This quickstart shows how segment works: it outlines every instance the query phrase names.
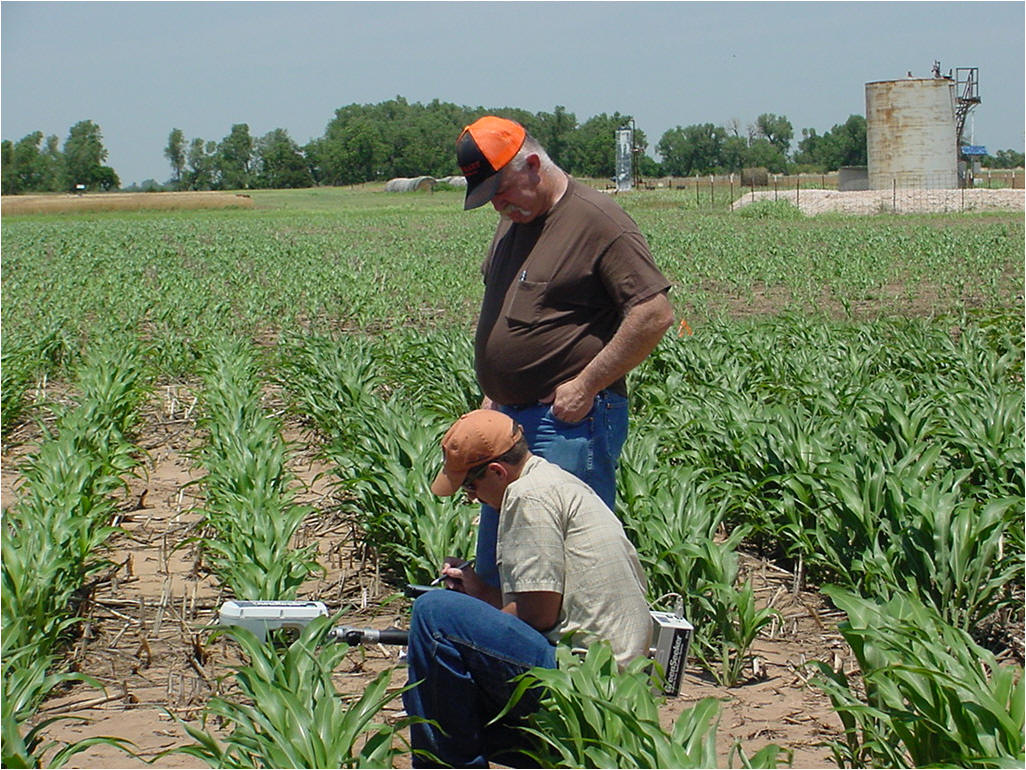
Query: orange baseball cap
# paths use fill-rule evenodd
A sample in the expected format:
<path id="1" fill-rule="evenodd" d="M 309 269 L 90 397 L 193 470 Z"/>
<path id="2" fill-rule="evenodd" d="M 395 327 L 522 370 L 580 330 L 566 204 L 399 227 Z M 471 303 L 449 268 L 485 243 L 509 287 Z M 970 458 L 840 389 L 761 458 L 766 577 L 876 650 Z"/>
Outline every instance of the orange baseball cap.
<path id="1" fill-rule="evenodd" d="M 467 189 L 464 208 L 468 210 L 484 205 L 494 196 L 500 181 L 499 171 L 515 156 L 522 146 L 527 132 L 521 124 L 508 119 L 489 115 L 481 118 L 464 128 L 457 141 L 456 146 L 458 163 L 467 181 Z"/>
<path id="2" fill-rule="evenodd" d="M 462 416 L 452 425 L 443 438 L 441 444 L 444 459 L 443 466 L 431 486 L 431 491 L 438 496 L 451 496 L 459 490 L 469 470 L 484 463 L 494 460 L 512 448 L 523 435 L 522 427 L 504 413 L 494 410 L 474 410 Z"/>

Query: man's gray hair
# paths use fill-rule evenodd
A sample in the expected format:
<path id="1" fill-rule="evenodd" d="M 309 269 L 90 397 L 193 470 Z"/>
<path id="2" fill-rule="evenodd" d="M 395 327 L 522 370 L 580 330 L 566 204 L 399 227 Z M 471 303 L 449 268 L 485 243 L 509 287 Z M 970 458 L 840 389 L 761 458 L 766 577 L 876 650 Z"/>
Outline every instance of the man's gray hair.
<path id="1" fill-rule="evenodd" d="M 555 163 L 551 159 L 542 145 L 529 133 L 527 133 L 520 149 L 509 164 L 518 171 L 522 170 L 526 164 L 526 157 L 531 154 L 537 154 L 540 160 L 542 169 L 545 170 L 555 167 Z"/>

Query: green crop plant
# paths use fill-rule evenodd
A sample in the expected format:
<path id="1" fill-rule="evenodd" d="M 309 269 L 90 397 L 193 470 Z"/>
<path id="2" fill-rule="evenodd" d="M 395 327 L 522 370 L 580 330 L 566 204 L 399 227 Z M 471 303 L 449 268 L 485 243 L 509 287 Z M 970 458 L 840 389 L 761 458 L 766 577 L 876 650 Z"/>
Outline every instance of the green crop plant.
<path id="1" fill-rule="evenodd" d="M 95 745 L 110 745 L 131 754 L 130 741 L 110 736 L 97 736 L 66 743 L 46 739 L 45 733 L 49 726 L 72 717 L 59 714 L 42 719 L 34 719 L 36 712 L 43 699 L 67 683 L 78 682 L 103 690 L 102 686 L 96 679 L 77 672 L 56 672 L 52 670 L 58 662 L 55 656 L 47 654 L 41 656 L 34 646 L 26 646 L 14 652 L 3 651 L 3 696 L 0 704 L 2 731 L 2 767 L 9 768 L 62 767 L 75 755 Z M 21 727 L 32 724 L 23 734 Z"/>
<path id="2" fill-rule="evenodd" d="M 315 545 L 293 548 L 292 538 L 312 508 L 294 502 L 294 478 L 286 466 L 288 451 L 278 422 L 261 407 L 261 381 L 256 356 L 250 345 L 230 340 L 214 344 L 203 367 L 203 415 L 200 421 L 208 436 L 197 454 L 206 475 L 201 480 L 206 494 L 202 509 L 208 533 L 199 538 L 213 571 L 227 584 L 235 597 L 246 600 L 295 598 L 299 588 L 311 573 L 322 569 L 314 556 Z"/>
<path id="3" fill-rule="evenodd" d="M 310 416 L 323 442 L 322 454 L 333 466 L 345 508 L 353 510 L 365 541 L 374 548 L 388 570 L 401 573 L 407 581 L 420 582 L 435 575 L 446 556 L 471 554 L 475 546 L 474 515 L 457 499 L 440 499 L 430 491 L 430 484 L 441 463 L 440 440 L 447 423 L 457 415 L 445 415 L 449 409 L 466 410 L 466 388 L 459 385 L 446 402 L 440 394 L 445 390 L 436 378 L 426 377 L 424 381 L 435 382 L 430 392 L 421 387 L 411 367 L 428 361 L 438 376 L 469 364 L 468 349 L 447 335 L 432 335 L 425 339 L 404 338 L 405 346 L 393 341 L 385 348 L 362 342 L 317 338 L 289 343 L 294 353 L 279 375 L 297 410 Z M 454 371 L 447 380 L 455 384 L 459 377 Z"/>
<path id="4" fill-rule="evenodd" d="M 427 332 L 403 330 L 386 338 L 379 357 L 392 388 L 406 399 L 436 413 L 444 420 L 453 420 L 460 415 L 479 406 L 482 398 L 474 370 L 473 355 L 473 337 L 465 330 L 440 329 Z"/>
<path id="5" fill-rule="evenodd" d="M 358 440 L 366 413 L 376 408 L 385 387 L 385 380 L 377 353 L 378 345 L 361 337 L 311 335 L 297 337 L 289 336 L 279 346 L 275 370 L 276 381 L 281 385 L 293 411 L 302 417 L 320 436 L 325 443 L 345 445 Z"/>
<path id="6" fill-rule="evenodd" d="M 30 412 L 31 404 L 30 391 L 36 379 L 36 369 L 34 360 L 30 353 L 24 349 L 13 350 L 5 348 L 0 359 L 0 424 L 0 439 L 6 446 L 8 434 L 23 421 Z"/>
<path id="7" fill-rule="evenodd" d="M 996 392 L 988 392 L 964 387 L 957 390 L 952 389 L 938 399 L 937 409 L 945 416 L 945 425 L 940 431 L 945 441 L 952 448 L 953 461 L 971 469 L 970 481 L 974 486 L 987 488 L 996 493 L 1020 494 L 1025 486 L 1026 460 L 1022 438 L 1023 414 L 1023 397 L 1021 387 L 1017 392 L 1009 388 Z"/>
<path id="8" fill-rule="evenodd" d="M 893 493 L 894 505 L 904 503 L 900 529 L 894 533 L 885 558 L 890 567 L 885 585 L 879 585 L 875 595 L 886 596 L 893 589 L 904 589 L 935 609 L 946 622 L 964 630 L 970 630 L 991 614 L 1004 608 L 1013 608 L 1019 604 L 1008 592 L 1009 585 L 1022 584 L 1024 571 L 1022 559 L 1014 552 L 1005 550 L 1006 533 L 1013 531 L 1022 517 L 1022 498 L 996 498 L 982 504 L 961 490 L 960 480 L 949 473 L 940 479 L 926 484 L 914 477 L 903 477 L 893 483 L 902 485 Z"/>
<path id="9" fill-rule="evenodd" d="M 430 486 L 441 465 L 440 440 L 446 425 L 426 410 L 419 411 L 406 405 L 396 396 L 364 415 L 364 430 L 355 444 L 342 447 L 332 445 L 329 457 L 337 466 L 338 484 L 350 497 L 367 543 L 372 545 L 382 558 L 387 569 L 401 573 L 409 582 L 421 582 L 436 575 L 446 556 L 468 557 L 473 553 L 476 535 L 474 524 L 476 513 L 457 496 L 442 499 L 431 493 Z"/>
<path id="10" fill-rule="evenodd" d="M 535 668 L 520 676 L 517 688 L 503 714 L 515 707 L 526 692 L 540 692 L 540 708 L 526 717 L 519 729 L 529 736 L 521 752 L 538 762 L 538 766 L 554 768 L 637 768 L 656 767 L 691 768 L 716 767 L 716 729 L 720 705 L 712 698 L 704 699 L 678 716 L 672 730 L 668 733 L 659 722 L 659 699 L 653 693 L 658 687 L 659 675 L 648 671 L 651 663 L 643 658 L 633 661 L 620 671 L 607 642 L 592 644 L 582 657 L 564 645 L 557 647 L 557 669 Z M 746 764 L 750 767 L 775 767 L 779 748 L 769 744 Z"/>
<path id="11" fill-rule="evenodd" d="M 620 510 L 648 573 L 653 595 L 682 594 L 697 625 L 695 650 L 719 676 L 728 676 L 745 636 L 715 618 L 731 618 L 751 629 L 759 622 L 729 561 L 749 550 L 795 573 L 795 585 L 813 590 L 828 581 L 868 595 L 912 592 L 949 622 L 978 636 L 1021 624 L 1024 468 L 1023 220 L 1018 213 L 884 216 L 747 217 L 696 207 L 695 189 L 651 191 L 624 199 L 670 282 L 679 324 L 630 377 L 632 426 L 619 481 Z M 480 403 L 472 368 L 472 331 L 481 296 L 480 264 L 495 224 L 490 212 L 460 212 L 457 193 L 399 199 L 371 190 L 268 192 L 269 207 L 240 212 L 176 212 L 4 218 L 2 283 L 3 441 L 33 441 L 34 431 L 16 429 L 31 417 L 50 417 L 43 404 L 49 393 L 75 391 L 74 370 L 101 338 L 126 348 L 145 344 L 145 365 L 160 381 L 194 377 L 208 365 L 213 340 L 244 339 L 267 352 L 265 381 L 280 385 L 292 416 L 313 429 L 310 442 L 335 468 L 339 508 L 358 522 L 366 549 L 382 555 L 391 573 L 419 579 L 435 574 L 441 558 L 473 550 L 475 507 L 433 498 L 425 488 L 440 461 L 437 440 L 454 417 Z M 287 457 L 276 416 L 264 409 L 261 426 L 232 421 L 229 408 L 204 401 L 204 417 L 223 410 L 226 432 L 271 439 L 268 463 L 210 459 L 225 479 L 263 476 L 259 506 L 216 491 L 211 499 L 220 512 L 265 509 L 288 533 L 295 500 L 276 496 L 294 484 L 275 470 Z M 116 487 L 134 456 L 111 437 L 109 460 L 66 462 L 62 473 L 70 486 Z M 19 511 L 32 494 L 26 477 L 24 498 L 3 517 L 6 579 L 23 581 L 27 557 L 8 554 L 29 525 Z M 60 438 L 61 449 L 30 446 L 33 455 L 86 454 L 105 440 Z M 51 615 L 29 608 L 34 589 L 19 583 L 9 598 L 26 597 L 26 624 Z M 61 641 L 74 632 L 74 612 L 45 633 Z M 102 500 L 67 509 L 106 515 Z M 64 589 L 37 558 L 39 581 Z M 80 554 L 96 536 L 76 529 Z M 224 437 L 229 456 L 243 450 Z"/>
<path id="12" fill-rule="evenodd" d="M 3 222 L 3 348 L 35 344 L 60 320 L 71 355 L 118 327 L 150 340 L 163 374 L 193 373 L 207 339 L 224 335 L 266 340 L 280 332 L 381 334 L 402 329 L 470 328 L 480 300 L 479 265 L 494 223 L 488 216 L 466 215 L 426 198 L 408 199 L 401 208 L 373 192 L 354 190 L 338 195 L 331 206 L 308 212 L 293 208 L 238 211 L 109 213 L 102 216 L 16 217 Z M 677 287 L 672 295 L 695 330 L 722 316 L 736 297 L 780 296 L 783 306 L 804 315 L 810 311 L 873 306 L 882 298 L 900 314 L 904 304 L 928 302 L 939 315 L 971 308 L 1021 308 L 1023 222 L 1014 215 L 863 217 L 752 218 L 692 210 L 692 191 L 673 190 L 631 199 L 629 203 L 657 261 Z M 899 286 L 896 302 L 883 292 Z"/>
<path id="13" fill-rule="evenodd" d="M 232 678 L 239 691 L 233 696 L 216 696 L 207 703 L 202 725 L 197 726 L 178 720 L 194 743 L 165 752 L 185 754 L 216 768 L 323 768 L 392 767 L 394 757 L 404 749 L 397 733 L 411 722 L 407 716 L 388 724 L 380 722 L 382 710 L 400 696 L 403 691 L 388 688 L 392 670 L 381 671 L 358 697 L 343 697 L 336 689 L 331 677 L 349 649 L 345 643 L 321 645 L 333 619 L 325 616 L 308 623 L 287 649 L 258 639 L 247 629 L 233 626 L 225 631 L 239 645 L 249 662 L 235 669 Z M 206 730 L 207 721 L 216 721 L 220 727 L 215 731 Z"/>
<path id="14" fill-rule="evenodd" d="M 737 550 L 748 530 L 744 525 L 727 530 L 724 523 L 731 502 L 729 477 L 703 477 L 695 467 L 653 467 L 648 464 L 654 442 L 638 440 L 625 449 L 620 468 L 621 495 L 620 514 L 645 570 L 651 596 L 681 595 L 683 612 L 696 628 L 691 653 L 721 682 L 730 686 L 738 682 L 750 656 L 750 649 L 759 631 L 771 622 L 774 611 L 755 607 L 751 586 L 738 587 Z M 638 447 L 650 449 L 646 454 Z"/>
<path id="15" fill-rule="evenodd" d="M 725 687 L 738 684 L 751 657 L 751 648 L 760 630 L 769 625 L 778 613 L 769 607 L 757 608 L 751 583 L 739 584 L 737 551 L 711 540 L 683 546 L 701 566 L 702 578 L 683 590 L 692 608 L 689 615 L 696 629 L 690 653 Z"/>
<path id="16" fill-rule="evenodd" d="M 79 403 L 61 410 L 52 433 L 24 463 L 22 487 L 16 505 L 5 515 L 3 531 L 3 575 L 4 647 L 18 648 L 32 644 L 44 650 L 54 648 L 63 631 L 74 593 L 105 564 L 96 552 L 115 530 L 109 525 L 114 513 L 114 494 L 125 486 L 124 477 L 137 466 L 139 451 L 130 441 L 130 431 L 137 418 L 136 409 L 143 395 L 138 350 L 103 348 L 90 354 L 78 370 Z"/>
<path id="17" fill-rule="evenodd" d="M 798 207 L 789 201 L 779 201 L 761 200 L 748 204 L 737 211 L 737 216 L 746 219 L 769 220 L 794 220 L 801 219 L 805 216 Z"/>
<path id="18" fill-rule="evenodd" d="M 1023 581 L 1023 566 L 1013 553 L 1004 551 L 1004 543 L 1022 520 L 1022 498 L 991 498 L 981 502 L 965 482 L 971 471 L 936 473 L 942 450 L 939 446 L 919 444 L 913 454 L 887 462 L 885 453 L 873 457 L 846 457 L 824 465 L 815 476 L 807 478 L 809 491 L 802 493 L 797 476 L 789 479 L 791 509 L 810 513 L 809 521 L 798 521 L 786 531 L 801 542 L 809 565 L 868 595 L 887 595 L 893 591 L 913 591 L 936 608 L 948 622 L 969 629 L 988 615 L 1013 601 L 1008 588 Z"/>
<path id="19" fill-rule="evenodd" d="M 909 595 L 897 595 L 887 601 L 865 599 L 831 586 L 823 590 L 848 616 L 839 628 L 855 654 L 859 669 L 855 678 L 820 661 L 820 685 L 830 697 L 844 725 L 844 740 L 830 742 L 838 767 L 1022 767 L 1024 760 L 1024 699 L 1026 692 L 1022 667 L 999 663 L 992 654 L 975 643 L 965 631 L 951 627 L 936 612 Z"/>
<path id="20" fill-rule="evenodd" d="M 45 697 L 67 680 L 95 681 L 60 671 L 60 646 L 73 638 L 79 604 L 90 595 L 89 579 L 108 566 L 101 549 L 116 529 L 110 524 L 116 510 L 115 497 L 138 462 L 139 451 L 129 440 L 143 393 L 139 349 L 109 345 L 89 352 L 77 370 L 78 403 L 60 410 L 53 431 L 27 459 L 17 502 L 4 516 L 2 531 L 3 706 L 4 766 L 40 766 L 56 744 L 43 738 L 42 730 L 54 720 L 44 721 L 22 732 Z M 55 767 L 97 740 L 64 745 L 49 760 Z"/>

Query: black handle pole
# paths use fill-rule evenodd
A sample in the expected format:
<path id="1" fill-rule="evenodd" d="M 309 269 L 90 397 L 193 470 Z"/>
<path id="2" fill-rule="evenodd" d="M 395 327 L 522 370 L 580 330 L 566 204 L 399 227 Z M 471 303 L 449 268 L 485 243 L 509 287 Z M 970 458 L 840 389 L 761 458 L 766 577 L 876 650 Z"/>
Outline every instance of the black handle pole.
<path id="1" fill-rule="evenodd" d="M 387 629 L 383 630 L 355 628 L 340 626 L 333 629 L 329 634 L 330 638 L 337 642 L 344 642 L 350 645 L 358 645 L 374 643 L 403 646 L 408 643 L 409 631 L 397 629 Z"/>

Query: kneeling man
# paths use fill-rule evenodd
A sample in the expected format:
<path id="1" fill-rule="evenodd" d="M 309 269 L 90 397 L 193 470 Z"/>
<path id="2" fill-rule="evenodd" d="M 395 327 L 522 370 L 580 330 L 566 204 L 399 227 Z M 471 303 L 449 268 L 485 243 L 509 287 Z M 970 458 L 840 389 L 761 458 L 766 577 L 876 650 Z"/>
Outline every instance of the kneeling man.
<path id="1" fill-rule="evenodd" d="M 468 565 L 460 569 L 449 563 L 441 571 L 449 591 L 427 592 L 414 602 L 408 649 L 409 682 L 418 684 L 403 695 L 407 713 L 437 722 L 411 728 L 412 748 L 426 751 L 453 767 L 487 767 L 489 758 L 499 759 L 522 742 L 508 725 L 487 724 L 504 707 L 514 688 L 509 680 L 533 667 L 555 668 L 555 643 L 565 638 L 575 646 L 585 646 L 599 639 L 608 640 L 620 666 L 648 652 L 651 630 L 645 577 L 636 553 L 617 518 L 590 487 L 563 469 L 528 451 L 522 428 L 506 415 L 496 410 L 477 410 L 460 417 L 442 439 L 443 467 L 432 485 L 433 493 L 447 497 L 465 489 L 470 499 L 487 503 L 500 511 L 496 555 L 501 587 L 497 588 L 481 580 Z M 518 719 L 537 706 L 537 696 L 524 698 L 509 719 Z M 429 759 L 414 753 L 414 766 L 431 766 Z"/>

